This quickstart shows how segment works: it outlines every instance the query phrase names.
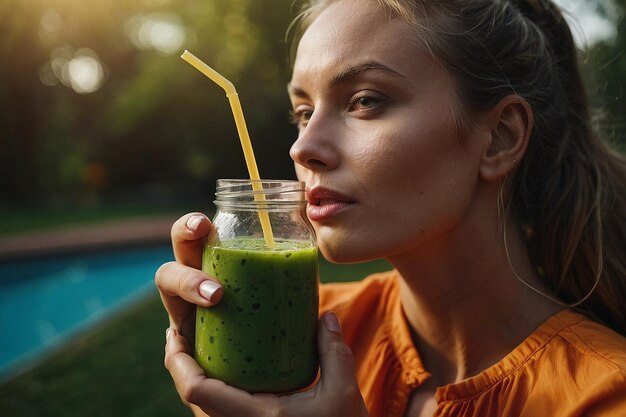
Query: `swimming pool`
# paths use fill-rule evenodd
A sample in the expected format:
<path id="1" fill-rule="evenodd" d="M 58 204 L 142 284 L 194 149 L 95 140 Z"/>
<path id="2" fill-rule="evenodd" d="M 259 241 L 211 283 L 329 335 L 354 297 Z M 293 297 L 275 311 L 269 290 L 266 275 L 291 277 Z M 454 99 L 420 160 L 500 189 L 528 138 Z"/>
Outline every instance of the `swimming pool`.
<path id="1" fill-rule="evenodd" d="M 65 343 L 81 331 L 109 316 L 114 312 L 157 290 L 154 285 L 154 273 L 161 264 L 174 258 L 170 245 L 138 248 L 130 248 L 68 256 L 62 256 L 16 262 L 0 263 L 0 379 L 4 379 L 26 365 L 31 364 L 44 353 Z"/>

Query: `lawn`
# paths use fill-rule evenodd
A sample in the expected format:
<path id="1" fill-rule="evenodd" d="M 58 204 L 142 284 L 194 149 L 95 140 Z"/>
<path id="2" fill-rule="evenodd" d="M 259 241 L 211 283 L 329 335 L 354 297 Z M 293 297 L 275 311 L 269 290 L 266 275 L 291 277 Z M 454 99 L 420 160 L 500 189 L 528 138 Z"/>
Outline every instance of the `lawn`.
<path id="1" fill-rule="evenodd" d="M 191 210 L 185 207 L 167 208 L 157 208 L 141 205 L 120 205 L 107 207 L 95 207 L 91 209 L 77 208 L 72 209 L 64 208 L 44 210 L 40 209 L 0 210 L 0 236 L 20 233 L 64 228 L 76 225 L 83 225 L 96 224 L 106 221 L 141 217 L 141 218 L 164 215 L 174 215 L 179 216 Z"/>
<path id="2" fill-rule="evenodd" d="M 171 417 L 191 415 L 180 401 L 169 376 L 163 365 L 164 330 L 167 326 L 167 317 L 155 292 L 131 308 L 119 313 L 107 322 L 80 336 L 39 366 L 0 386 L 0 409 L 2 415 L 25 417 L 121 416 L 144 417 L 166 416 Z M 339 266 L 321 262 L 321 280 L 346 281 L 358 279 L 369 273 L 390 268 L 385 262 Z"/>

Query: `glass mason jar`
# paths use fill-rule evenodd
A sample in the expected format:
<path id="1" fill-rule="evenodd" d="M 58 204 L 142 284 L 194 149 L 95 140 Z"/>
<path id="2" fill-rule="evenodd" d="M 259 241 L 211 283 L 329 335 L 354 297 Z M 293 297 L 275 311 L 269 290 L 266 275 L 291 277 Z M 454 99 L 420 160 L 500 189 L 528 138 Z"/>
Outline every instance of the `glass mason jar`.
<path id="1" fill-rule="evenodd" d="M 217 183 L 213 229 L 207 240 L 203 256 L 203 271 L 218 278 L 224 289 L 223 297 L 217 305 L 209 308 L 198 307 L 196 319 L 195 357 L 208 376 L 249 392 L 270 392 L 277 393 L 294 391 L 310 385 L 317 376 L 318 366 L 317 341 L 319 267 L 318 254 L 314 231 L 305 214 L 304 182 L 289 180 L 259 180 L 254 188 L 251 180 L 219 179 Z M 264 215 L 268 219 L 274 243 L 269 242 L 261 220 Z M 256 191 L 258 182 L 264 191 Z"/>

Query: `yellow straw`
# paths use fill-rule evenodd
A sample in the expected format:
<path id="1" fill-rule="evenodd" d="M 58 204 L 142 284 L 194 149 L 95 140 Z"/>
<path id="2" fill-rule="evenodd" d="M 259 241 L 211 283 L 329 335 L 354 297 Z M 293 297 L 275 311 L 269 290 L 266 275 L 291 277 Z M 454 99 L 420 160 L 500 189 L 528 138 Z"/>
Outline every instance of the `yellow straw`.
<path id="1" fill-rule="evenodd" d="M 225 91 L 230 103 L 243 150 L 244 156 L 249 174 L 252 184 L 253 191 L 263 191 L 257 166 L 239 98 L 235 88 L 231 82 L 191 53 L 185 50 L 181 56 L 181 58 L 190 64 L 218 85 Z M 263 233 L 266 244 L 270 249 L 274 249 L 274 238 L 267 210 L 259 210 L 259 215 Z M 265 193 L 254 193 L 255 201 L 265 201 Z"/>

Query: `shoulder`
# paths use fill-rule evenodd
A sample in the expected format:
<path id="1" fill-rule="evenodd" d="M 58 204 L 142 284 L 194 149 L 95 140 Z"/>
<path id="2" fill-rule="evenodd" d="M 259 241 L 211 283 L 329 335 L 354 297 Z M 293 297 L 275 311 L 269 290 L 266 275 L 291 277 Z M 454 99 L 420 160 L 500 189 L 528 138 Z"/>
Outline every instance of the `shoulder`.
<path id="1" fill-rule="evenodd" d="M 570 398 L 569 408 L 585 415 L 603 416 L 626 415 L 626 338 L 607 327 L 591 320 L 580 314 L 570 311 L 565 311 L 554 317 L 553 324 L 560 328 L 545 345 L 545 352 L 539 355 L 541 365 L 554 379 L 560 381 L 559 385 L 565 389 L 563 395 Z"/>
<path id="2" fill-rule="evenodd" d="M 606 327 L 572 311 L 566 310 L 551 317 L 537 329 L 515 349 L 499 362 L 476 376 L 443 388 L 438 392 L 439 398 L 456 407 L 471 403 L 482 411 L 476 415 L 515 415 L 527 417 L 546 416 L 565 417 L 582 416 L 607 417 L 626 416 L 626 338 Z"/>
<path id="3" fill-rule="evenodd" d="M 562 326 L 561 330 L 555 334 L 555 339 L 550 342 L 560 344 L 570 352 L 570 356 L 574 357 L 582 365 L 598 369 L 604 369 L 616 372 L 626 376 L 626 338 L 605 326 L 589 319 L 582 315 L 571 311 L 565 311 L 556 316 L 555 325 Z"/>

